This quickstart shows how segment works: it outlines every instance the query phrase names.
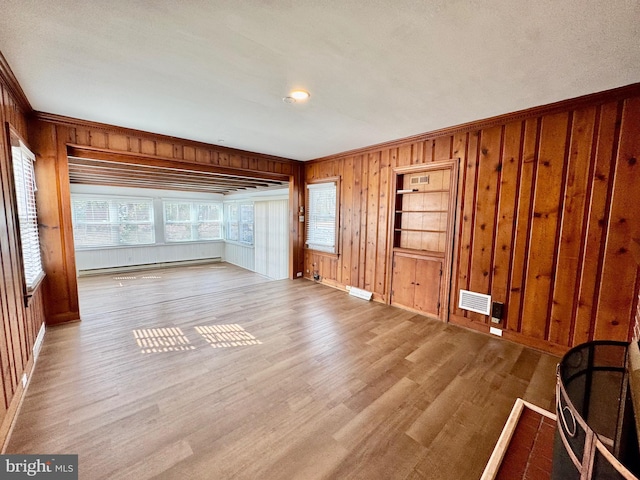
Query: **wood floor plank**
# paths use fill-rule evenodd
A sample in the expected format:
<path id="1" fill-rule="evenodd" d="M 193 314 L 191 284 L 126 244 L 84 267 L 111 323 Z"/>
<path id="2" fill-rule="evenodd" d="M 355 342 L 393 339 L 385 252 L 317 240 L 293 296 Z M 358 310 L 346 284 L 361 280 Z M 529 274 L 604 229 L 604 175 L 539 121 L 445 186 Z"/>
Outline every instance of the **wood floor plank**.
<path id="1" fill-rule="evenodd" d="M 78 453 L 81 479 L 280 479 L 476 479 L 483 468 L 517 396 L 549 409 L 553 402 L 556 358 L 513 343 L 443 323 L 396 308 L 351 297 L 345 293 L 307 280 L 273 280 L 225 263 L 214 265 L 79 278 L 82 322 L 49 328 L 33 375 L 8 446 L 7 453 Z"/>

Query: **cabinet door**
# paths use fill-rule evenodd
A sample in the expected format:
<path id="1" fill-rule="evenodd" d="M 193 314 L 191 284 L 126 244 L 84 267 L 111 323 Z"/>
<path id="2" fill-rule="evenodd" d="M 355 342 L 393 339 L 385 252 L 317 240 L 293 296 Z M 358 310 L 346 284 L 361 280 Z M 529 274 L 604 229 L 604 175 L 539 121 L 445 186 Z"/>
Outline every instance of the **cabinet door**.
<path id="1" fill-rule="evenodd" d="M 392 305 L 396 305 L 414 308 L 415 274 L 415 269 L 416 259 L 413 258 L 395 255 L 393 263 L 392 284 L 392 296 L 391 301 Z"/>
<path id="2" fill-rule="evenodd" d="M 415 285 L 414 308 L 423 312 L 431 316 L 438 317 L 439 313 L 440 288 L 441 284 L 442 261 L 429 259 L 417 259 L 415 270 Z"/>

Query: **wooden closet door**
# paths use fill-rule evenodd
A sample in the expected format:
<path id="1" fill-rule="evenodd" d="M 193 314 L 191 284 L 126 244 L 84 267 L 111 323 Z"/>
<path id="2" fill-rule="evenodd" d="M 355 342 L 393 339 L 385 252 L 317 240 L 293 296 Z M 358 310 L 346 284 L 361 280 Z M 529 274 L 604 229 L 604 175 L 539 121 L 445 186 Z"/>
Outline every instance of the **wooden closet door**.
<path id="1" fill-rule="evenodd" d="M 442 272 L 442 260 L 436 259 L 417 259 L 415 271 L 415 285 L 414 308 L 423 312 L 431 316 L 438 317 L 439 313 Z"/>
<path id="2" fill-rule="evenodd" d="M 391 304 L 405 307 L 414 308 L 415 276 L 415 267 L 416 259 L 410 257 L 395 255 L 393 263 L 392 284 L 392 293 Z"/>

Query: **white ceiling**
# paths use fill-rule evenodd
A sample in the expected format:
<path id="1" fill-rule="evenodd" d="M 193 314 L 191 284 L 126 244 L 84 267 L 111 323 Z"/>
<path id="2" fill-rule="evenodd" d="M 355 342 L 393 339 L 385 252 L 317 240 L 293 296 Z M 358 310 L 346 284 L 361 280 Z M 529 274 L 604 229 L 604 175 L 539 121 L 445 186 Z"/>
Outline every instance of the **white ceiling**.
<path id="1" fill-rule="evenodd" d="M 195 1 L 163 0 L 2 0 L 0 11 L 0 47 L 33 106 L 37 110 L 301 160 L 306 160 L 640 81 L 640 0 L 266 0 Z M 294 86 L 309 90 L 312 98 L 304 104 L 286 104 L 282 100 Z"/>

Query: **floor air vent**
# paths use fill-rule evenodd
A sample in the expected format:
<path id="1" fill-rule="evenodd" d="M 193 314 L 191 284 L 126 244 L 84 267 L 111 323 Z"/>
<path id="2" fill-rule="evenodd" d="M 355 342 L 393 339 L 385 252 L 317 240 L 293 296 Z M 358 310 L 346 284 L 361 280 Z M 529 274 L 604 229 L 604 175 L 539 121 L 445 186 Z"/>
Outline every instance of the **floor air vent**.
<path id="1" fill-rule="evenodd" d="M 464 290 L 460 290 L 459 301 L 459 308 L 475 312 L 486 315 L 489 315 L 491 310 L 491 296 L 474 292 Z"/>

